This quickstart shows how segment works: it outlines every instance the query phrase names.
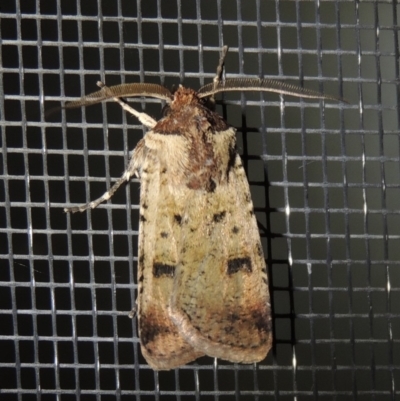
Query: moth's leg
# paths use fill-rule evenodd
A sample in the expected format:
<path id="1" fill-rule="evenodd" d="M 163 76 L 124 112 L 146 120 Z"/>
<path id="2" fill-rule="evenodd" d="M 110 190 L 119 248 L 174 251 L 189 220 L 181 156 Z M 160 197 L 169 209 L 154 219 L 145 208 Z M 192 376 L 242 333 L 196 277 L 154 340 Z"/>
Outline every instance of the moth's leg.
<path id="1" fill-rule="evenodd" d="M 110 199 L 120 186 L 131 179 L 131 177 L 135 174 L 137 170 L 137 166 L 134 162 L 134 154 L 132 154 L 130 161 L 127 168 L 123 174 L 114 185 L 99 198 L 86 204 L 84 204 L 74 207 L 64 208 L 65 213 L 66 212 L 74 213 L 78 212 L 82 212 L 89 209 L 93 209 L 97 207 L 101 203 L 105 201 Z"/>
<path id="2" fill-rule="evenodd" d="M 133 152 L 127 168 L 123 174 L 113 186 L 99 198 L 86 204 L 83 204 L 76 207 L 64 208 L 64 211 L 67 212 L 74 213 L 96 208 L 99 204 L 107 200 L 109 200 L 122 184 L 129 181 L 133 175 L 137 172 L 138 166 L 134 159 L 135 157 L 135 152 Z M 140 122 L 148 128 L 152 128 L 158 123 L 146 114 L 138 112 L 127 104 L 121 99 L 117 97 L 113 97 L 113 100 L 120 104 L 122 108 L 137 117 Z M 105 84 L 99 81 L 97 85 L 102 88 L 108 88 Z"/>
<path id="3" fill-rule="evenodd" d="M 216 74 L 213 80 L 213 89 L 215 90 L 222 79 L 222 77 L 224 66 L 225 59 L 229 48 L 228 46 L 224 46 L 222 49 L 222 50 L 218 66 L 216 72 Z"/>
<path id="4" fill-rule="evenodd" d="M 116 97 L 111 98 L 116 102 L 126 111 L 133 115 L 145 126 L 150 129 L 151 129 L 155 126 L 157 122 L 148 115 L 145 113 L 138 112 L 120 98 Z M 108 89 L 106 85 L 102 82 L 98 80 L 97 85 L 101 88 L 103 88 Z"/>

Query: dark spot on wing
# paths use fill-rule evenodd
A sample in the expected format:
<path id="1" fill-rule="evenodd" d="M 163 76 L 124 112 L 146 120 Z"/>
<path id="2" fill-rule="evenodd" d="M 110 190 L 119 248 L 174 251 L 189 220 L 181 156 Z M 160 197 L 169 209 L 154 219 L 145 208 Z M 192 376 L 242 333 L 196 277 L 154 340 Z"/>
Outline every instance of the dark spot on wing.
<path id="1" fill-rule="evenodd" d="M 228 315 L 228 320 L 232 323 L 233 323 L 240 320 L 240 316 L 238 314 L 232 313 Z"/>
<path id="2" fill-rule="evenodd" d="M 176 223 L 180 225 L 181 223 L 182 225 L 182 216 L 180 215 L 174 215 L 174 219 Z"/>
<path id="3" fill-rule="evenodd" d="M 235 162 L 237 153 L 235 144 L 232 144 L 229 149 L 229 160 L 227 168 L 227 174 L 235 166 Z M 241 163 L 240 162 L 239 167 L 241 167 Z"/>
<path id="4" fill-rule="evenodd" d="M 143 209 L 147 209 L 148 207 L 147 203 L 144 203 L 141 205 Z"/>
<path id="5" fill-rule="evenodd" d="M 236 226 L 234 226 L 232 230 L 232 233 L 236 234 L 240 231 L 238 227 Z"/>
<path id="6" fill-rule="evenodd" d="M 153 266 L 153 276 L 157 278 L 164 276 L 173 277 L 174 275 L 175 270 L 176 266 L 175 265 L 171 265 L 160 263 L 154 263 Z"/>
<path id="7" fill-rule="evenodd" d="M 269 314 L 265 312 L 264 308 L 261 308 L 261 310 L 257 310 L 253 311 L 252 316 L 254 322 L 256 326 L 259 331 L 262 331 L 267 333 L 271 331 L 271 323 Z"/>
<path id="8" fill-rule="evenodd" d="M 238 258 L 230 259 L 228 262 L 228 268 L 227 273 L 230 275 L 236 273 L 241 270 L 243 270 L 247 272 L 251 272 L 252 270 L 252 265 L 251 260 L 248 256 L 244 258 Z"/>
<path id="9" fill-rule="evenodd" d="M 213 216 L 213 220 L 215 223 L 219 223 L 220 222 L 225 218 L 226 214 L 225 210 L 224 212 L 223 210 L 222 212 L 214 214 Z"/>
<path id="10" fill-rule="evenodd" d="M 147 220 L 143 214 L 140 214 L 140 221 L 144 223 L 144 222 L 148 221 Z"/>
<path id="11" fill-rule="evenodd" d="M 170 331 L 168 327 L 157 324 L 152 317 L 148 315 L 142 317 L 140 321 L 140 337 L 142 345 L 145 346 L 150 343 L 154 341 L 157 337 L 161 336 L 165 336 Z M 153 347 L 147 347 L 146 350 L 149 354 L 152 354 L 154 350 Z"/>
<path id="12" fill-rule="evenodd" d="M 210 193 L 214 192 L 215 190 L 217 185 L 213 179 L 210 179 L 206 187 L 206 191 Z"/>
<path id="13" fill-rule="evenodd" d="M 166 232 L 161 232 L 160 236 L 163 238 L 168 238 L 169 234 Z"/>

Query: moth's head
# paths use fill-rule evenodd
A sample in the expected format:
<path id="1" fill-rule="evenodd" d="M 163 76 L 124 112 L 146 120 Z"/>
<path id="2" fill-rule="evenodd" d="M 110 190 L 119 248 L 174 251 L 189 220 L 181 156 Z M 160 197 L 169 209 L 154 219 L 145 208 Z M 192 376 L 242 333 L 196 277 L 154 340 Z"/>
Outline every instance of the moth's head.
<path id="1" fill-rule="evenodd" d="M 177 89 L 173 94 L 173 99 L 171 105 L 170 103 L 170 108 L 173 110 L 178 110 L 185 106 L 190 105 L 194 105 L 199 104 L 200 100 L 196 92 L 190 88 L 186 88 L 181 85 L 177 88 Z"/>

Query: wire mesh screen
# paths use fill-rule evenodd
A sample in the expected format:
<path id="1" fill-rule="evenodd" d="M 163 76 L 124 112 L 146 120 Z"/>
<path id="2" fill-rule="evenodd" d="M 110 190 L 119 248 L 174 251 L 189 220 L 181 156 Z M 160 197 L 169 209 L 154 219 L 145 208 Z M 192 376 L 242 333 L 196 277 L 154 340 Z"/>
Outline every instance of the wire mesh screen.
<path id="1" fill-rule="evenodd" d="M 2 0 L 0 6 L 1 25 L 0 106 L 1 122 L 0 257 L 0 398 L 6 400 L 136 399 L 141 400 L 239 400 L 286 399 L 394 400 L 400 397 L 400 209 L 398 4 L 394 1 L 347 1 L 177 0 L 108 0 Z M 196 89 L 213 79 L 222 45 L 231 46 L 225 63 L 227 77 L 274 77 L 347 99 L 349 104 L 306 100 L 259 93 L 225 95 L 218 101 L 218 112 L 237 130 L 238 146 L 247 172 L 267 262 L 272 305 L 274 344 L 267 358 L 259 364 L 241 365 L 205 357 L 174 371 L 154 372 L 141 355 L 136 320 L 127 317 L 136 302 L 139 183 L 136 179 L 115 194 L 112 200 L 92 211 L 73 215 L 65 214 L 62 208 L 96 199 L 123 173 L 131 151 L 146 132 L 141 125 L 112 102 L 87 108 L 59 112 L 46 118 L 45 110 L 97 90 L 98 79 L 110 85 L 128 82 L 151 82 L 169 86 L 181 84 Z M 160 119 L 163 105 L 159 101 L 139 98 L 130 105 Z"/>

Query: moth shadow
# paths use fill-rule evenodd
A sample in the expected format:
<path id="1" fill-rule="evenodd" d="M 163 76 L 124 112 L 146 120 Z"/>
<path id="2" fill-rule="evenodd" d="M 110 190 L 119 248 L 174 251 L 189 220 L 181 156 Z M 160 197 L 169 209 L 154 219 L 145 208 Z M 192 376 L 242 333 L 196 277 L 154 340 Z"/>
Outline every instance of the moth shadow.
<path id="1" fill-rule="evenodd" d="M 285 212 L 284 201 L 284 187 L 275 185 L 276 179 L 270 179 L 270 170 L 275 167 L 274 162 L 270 164 L 268 159 L 264 155 L 257 157 L 263 168 L 259 168 L 255 175 L 251 169 L 247 169 L 254 205 L 254 209 L 257 219 L 257 225 L 259 230 L 267 266 L 269 291 L 271 306 L 271 317 L 273 337 L 272 348 L 266 359 L 260 364 L 269 364 L 270 356 L 277 362 L 279 356 L 278 351 L 282 347 L 294 346 L 297 342 L 295 327 L 297 318 L 295 311 L 295 280 L 293 268 L 293 263 L 289 257 L 291 249 L 291 238 L 287 235 L 289 222 Z M 253 156 L 246 156 L 243 160 L 251 160 Z M 247 128 L 247 132 L 253 132 L 257 129 Z"/>

